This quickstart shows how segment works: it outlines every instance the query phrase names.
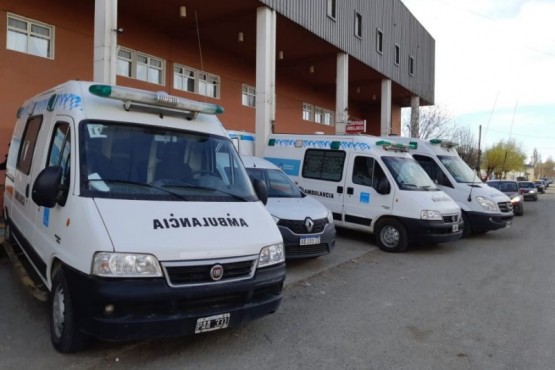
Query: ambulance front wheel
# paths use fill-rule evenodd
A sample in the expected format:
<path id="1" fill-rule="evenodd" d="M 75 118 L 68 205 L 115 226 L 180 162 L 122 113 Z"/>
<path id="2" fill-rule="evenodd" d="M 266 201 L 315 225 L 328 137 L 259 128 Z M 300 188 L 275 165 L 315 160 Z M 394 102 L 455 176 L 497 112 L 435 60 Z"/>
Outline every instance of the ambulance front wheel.
<path id="1" fill-rule="evenodd" d="M 53 279 L 49 302 L 50 304 L 50 323 L 51 341 L 56 350 L 62 353 L 67 353 L 76 352 L 83 349 L 87 344 L 89 338 L 76 327 L 76 323 L 71 294 L 63 268 L 59 268 Z"/>
<path id="2" fill-rule="evenodd" d="M 402 223 L 394 219 L 383 219 L 385 220 L 380 220 L 376 226 L 375 233 L 376 239 L 378 246 L 382 251 L 396 253 L 405 251 L 408 246 L 408 239 L 406 230 Z"/>

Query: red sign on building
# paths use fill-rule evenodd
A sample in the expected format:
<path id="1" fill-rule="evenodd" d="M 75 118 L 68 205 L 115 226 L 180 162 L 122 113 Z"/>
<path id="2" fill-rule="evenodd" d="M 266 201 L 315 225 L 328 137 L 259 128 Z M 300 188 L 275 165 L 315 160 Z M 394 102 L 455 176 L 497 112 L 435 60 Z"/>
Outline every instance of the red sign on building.
<path id="1" fill-rule="evenodd" d="M 351 121 L 346 125 L 345 132 L 348 134 L 364 133 L 366 128 L 366 120 L 361 120 L 357 121 Z"/>

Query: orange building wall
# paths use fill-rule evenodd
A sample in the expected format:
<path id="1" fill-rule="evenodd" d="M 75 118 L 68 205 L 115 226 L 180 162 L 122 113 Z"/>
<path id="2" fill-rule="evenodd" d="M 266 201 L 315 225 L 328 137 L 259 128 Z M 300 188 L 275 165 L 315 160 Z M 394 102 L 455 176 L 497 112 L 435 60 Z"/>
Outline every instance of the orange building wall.
<path id="1" fill-rule="evenodd" d="M 60 0 L 46 4 L 40 0 L 11 1 L 0 0 L 0 40 L 4 41 L 0 49 L 0 96 L 0 163 L 4 160 L 15 122 L 16 112 L 25 99 L 70 79 L 93 80 L 94 24 L 94 1 L 80 1 Z M 197 35 L 192 33 L 178 38 L 165 35 L 154 25 L 146 24 L 120 14 L 117 25 L 125 30 L 118 35 L 118 45 L 151 55 L 166 60 L 165 86 L 145 82 L 120 76 L 116 77 L 116 84 L 156 91 L 165 91 L 170 94 L 223 105 L 225 111 L 219 118 L 227 129 L 255 132 L 255 109 L 241 105 L 241 88 L 243 83 L 255 87 L 255 60 L 242 60 L 220 52 L 209 45 L 202 45 L 202 58 L 198 46 Z M 278 68 L 276 79 L 276 121 L 274 127 L 274 132 L 311 133 L 319 131 L 329 134 L 335 133 L 335 127 L 302 120 L 302 104 L 307 103 L 330 110 L 335 112 L 335 94 L 318 91 L 298 81 L 289 80 L 279 75 Z M 48 59 L 6 49 L 7 12 L 51 25 L 55 27 L 54 59 Z M 221 83 L 220 100 L 173 89 L 173 63 L 178 63 L 220 76 Z M 367 111 L 352 106 L 349 115 L 367 120 L 368 134 L 379 134 L 380 120 L 380 110 L 379 105 Z M 393 132 L 399 132 L 400 108 L 394 107 L 392 112 Z M 0 184 L 3 184 L 3 171 L 0 171 Z M 238 43 L 237 48 L 245 47 Z"/>

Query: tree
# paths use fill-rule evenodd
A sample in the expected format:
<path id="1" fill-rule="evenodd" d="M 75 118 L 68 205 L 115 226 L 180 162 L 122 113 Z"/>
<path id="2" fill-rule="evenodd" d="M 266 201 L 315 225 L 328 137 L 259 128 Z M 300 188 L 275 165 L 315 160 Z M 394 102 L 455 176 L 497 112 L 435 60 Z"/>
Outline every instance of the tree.
<path id="1" fill-rule="evenodd" d="M 403 114 L 402 125 L 402 136 L 415 137 L 424 139 L 439 138 L 452 140 L 455 126 L 452 113 L 445 108 L 438 106 L 419 107 L 419 115 L 418 124 L 411 124 L 410 119 L 410 110 L 405 110 Z"/>
<path id="2" fill-rule="evenodd" d="M 478 164 L 479 156 L 478 145 L 476 139 L 469 128 L 465 126 L 466 127 L 460 127 L 455 130 L 454 133 L 453 141 L 458 144 L 457 151 L 460 157 L 472 168 L 476 168 Z"/>
<path id="3" fill-rule="evenodd" d="M 486 169 L 487 175 L 489 178 L 493 173 L 498 178 L 505 178 L 508 171 L 519 171 L 524 170 L 525 166 L 526 155 L 520 146 L 513 139 L 509 139 L 506 141 L 502 140 L 496 144 L 484 151 L 482 167 Z"/>

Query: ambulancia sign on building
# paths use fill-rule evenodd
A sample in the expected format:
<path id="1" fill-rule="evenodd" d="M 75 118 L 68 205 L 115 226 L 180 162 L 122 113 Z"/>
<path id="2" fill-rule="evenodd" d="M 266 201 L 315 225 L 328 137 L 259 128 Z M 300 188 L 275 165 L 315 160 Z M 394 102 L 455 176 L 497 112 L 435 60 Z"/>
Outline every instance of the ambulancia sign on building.
<path id="1" fill-rule="evenodd" d="M 366 129 L 366 120 L 359 120 L 357 121 L 349 121 L 347 125 L 346 124 L 345 132 L 349 134 L 364 133 Z"/>

